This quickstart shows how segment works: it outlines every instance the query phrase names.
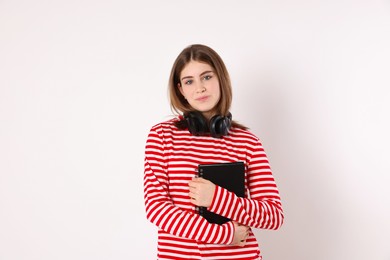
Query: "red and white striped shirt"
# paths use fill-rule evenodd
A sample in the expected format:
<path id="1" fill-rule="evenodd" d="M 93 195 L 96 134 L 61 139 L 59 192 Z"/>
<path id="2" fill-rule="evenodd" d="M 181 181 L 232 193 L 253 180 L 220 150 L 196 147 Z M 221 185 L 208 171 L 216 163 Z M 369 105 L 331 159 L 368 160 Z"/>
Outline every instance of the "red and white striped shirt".
<path id="1" fill-rule="evenodd" d="M 243 225 L 263 229 L 278 229 L 283 223 L 283 214 L 279 194 L 264 150 L 258 138 L 248 131 L 234 127 L 230 129 L 229 135 L 222 138 L 214 138 L 210 136 L 192 136 L 188 130 L 180 130 L 173 124 L 179 118 L 175 118 L 152 127 L 147 139 L 145 152 L 144 194 L 147 219 L 158 227 L 158 259 L 233 259 L 238 260 L 261 259 L 258 243 L 251 231 L 244 247 L 230 246 L 234 233 L 234 224 L 230 222 L 220 225 L 209 223 L 197 213 L 194 205 L 190 202 L 188 182 L 195 176 L 198 164 L 205 164 L 243 161 L 246 169 L 246 198 L 241 198 L 223 188 L 216 186 L 212 203 L 208 210 L 231 219 Z"/>

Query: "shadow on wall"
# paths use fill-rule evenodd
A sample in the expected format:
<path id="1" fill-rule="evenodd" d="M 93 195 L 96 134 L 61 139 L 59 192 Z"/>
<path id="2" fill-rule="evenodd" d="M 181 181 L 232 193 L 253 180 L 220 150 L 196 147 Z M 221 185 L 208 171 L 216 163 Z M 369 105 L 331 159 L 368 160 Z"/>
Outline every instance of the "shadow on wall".
<path id="1" fill-rule="evenodd" d="M 311 86 L 292 81 L 288 83 L 269 78 L 268 79 L 252 80 L 252 82 L 265 82 L 261 87 L 255 86 L 247 90 L 244 99 L 246 103 L 247 113 L 255 116 L 254 123 L 251 127 L 252 131 L 259 136 L 266 150 L 281 195 L 285 216 L 285 223 L 279 231 L 255 230 L 263 256 L 267 259 L 331 259 L 330 251 L 339 251 L 337 247 L 342 247 L 342 239 L 343 205 L 338 196 L 342 189 L 334 178 L 336 172 L 342 171 L 332 159 L 330 145 L 322 141 L 321 136 L 324 131 L 320 129 L 326 126 L 325 122 L 319 122 L 322 111 L 315 103 L 316 98 L 311 100 L 311 96 L 316 95 L 316 88 Z"/>

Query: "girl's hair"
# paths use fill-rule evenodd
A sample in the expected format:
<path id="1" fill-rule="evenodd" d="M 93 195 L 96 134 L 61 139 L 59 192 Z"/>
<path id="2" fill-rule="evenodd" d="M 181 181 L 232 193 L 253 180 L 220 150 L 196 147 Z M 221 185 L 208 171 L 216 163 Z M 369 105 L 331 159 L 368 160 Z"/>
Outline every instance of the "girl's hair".
<path id="1" fill-rule="evenodd" d="M 220 90 L 220 99 L 215 108 L 214 114 L 217 114 L 223 116 L 227 116 L 232 102 L 232 88 L 229 74 L 223 61 L 216 51 L 207 46 L 199 44 L 195 44 L 187 47 L 179 54 L 175 61 L 171 70 L 169 81 L 169 92 L 170 104 L 172 111 L 178 114 L 182 113 L 186 114 L 194 110 L 181 93 L 179 89 L 180 79 L 180 75 L 185 66 L 192 61 L 196 61 L 206 63 L 212 67 L 219 80 Z M 245 129 L 246 127 L 237 123 L 234 120 L 231 125 Z M 184 127 L 185 123 L 179 121 L 177 125 L 181 130 Z"/>

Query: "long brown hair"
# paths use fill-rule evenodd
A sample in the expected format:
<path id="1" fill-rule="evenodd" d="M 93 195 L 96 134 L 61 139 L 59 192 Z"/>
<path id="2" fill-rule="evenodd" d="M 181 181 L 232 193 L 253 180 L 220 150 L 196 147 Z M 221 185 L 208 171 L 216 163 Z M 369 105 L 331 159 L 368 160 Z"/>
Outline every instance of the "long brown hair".
<path id="1" fill-rule="evenodd" d="M 185 114 L 194 110 L 181 93 L 179 89 L 180 79 L 180 75 L 185 66 L 192 61 L 196 61 L 209 64 L 214 70 L 218 78 L 220 87 L 221 97 L 214 110 L 214 113 L 225 117 L 229 112 L 232 100 L 232 88 L 229 74 L 223 61 L 216 51 L 207 46 L 199 44 L 195 44 L 187 47 L 179 54 L 175 61 L 171 70 L 168 87 L 169 91 L 170 104 L 172 111 L 178 114 L 182 113 Z M 233 121 L 231 125 L 245 129 L 246 127 Z M 184 127 L 183 122 L 179 122 L 177 126 L 182 129 Z"/>

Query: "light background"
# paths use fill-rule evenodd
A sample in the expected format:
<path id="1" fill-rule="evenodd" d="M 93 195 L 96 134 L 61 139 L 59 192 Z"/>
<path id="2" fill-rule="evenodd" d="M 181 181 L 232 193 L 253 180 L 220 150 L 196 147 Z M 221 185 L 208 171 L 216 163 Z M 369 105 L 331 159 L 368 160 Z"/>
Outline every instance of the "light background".
<path id="1" fill-rule="evenodd" d="M 156 228 L 145 219 L 143 200 L 143 154 L 147 134 L 151 126 L 170 117 L 171 113 L 167 99 L 167 81 L 173 61 L 182 49 L 193 42 L 210 45 L 222 56 L 231 74 L 234 91 L 232 113 L 235 119 L 247 125 L 262 141 L 267 151 L 282 198 L 285 212 L 285 225 L 278 231 L 256 231 L 265 260 L 329 260 L 390 260 L 390 169 L 389 165 L 390 103 L 390 2 L 382 0 L 346 0 L 204 1 L 171 0 L 163 1 L 95 1 L 89 0 L 45 1 L 0 0 L 0 260 L 43 260 L 156 259 Z"/>

